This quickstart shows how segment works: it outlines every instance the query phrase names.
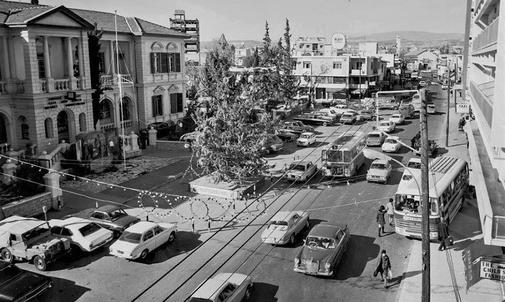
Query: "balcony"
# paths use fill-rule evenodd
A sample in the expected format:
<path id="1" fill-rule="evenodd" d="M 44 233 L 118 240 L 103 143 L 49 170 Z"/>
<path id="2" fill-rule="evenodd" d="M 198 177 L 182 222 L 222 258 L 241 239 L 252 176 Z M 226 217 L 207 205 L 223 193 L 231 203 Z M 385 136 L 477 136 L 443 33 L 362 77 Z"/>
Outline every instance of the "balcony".
<path id="1" fill-rule="evenodd" d="M 104 131 L 110 130 L 115 128 L 115 126 L 113 122 L 108 122 L 110 123 L 100 123 L 100 129 Z"/>
<path id="2" fill-rule="evenodd" d="M 496 50 L 496 46 L 498 35 L 498 24 L 499 18 L 497 18 L 484 30 L 473 40 L 472 53 L 474 55 L 487 52 Z"/>
<path id="3" fill-rule="evenodd" d="M 476 104 L 479 108 L 489 126 L 493 125 L 492 124 L 494 89 L 494 81 L 488 82 L 478 85 L 471 81 L 470 84 L 470 91 L 473 99 Z"/>
<path id="4" fill-rule="evenodd" d="M 351 69 L 350 74 L 350 75 L 355 76 L 365 76 L 367 74 L 366 70 L 356 69 Z"/>
<path id="5" fill-rule="evenodd" d="M 132 127 L 133 123 L 133 121 L 131 120 L 125 120 L 121 122 L 121 126 L 124 128 L 128 128 Z"/>
<path id="6" fill-rule="evenodd" d="M 2 81 L 0 81 L 0 95 L 17 94 L 25 93 L 24 92 L 24 81 L 20 80 L 16 80 L 12 82 Z"/>
<path id="7" fill-rule="evenodd" d="M 59 80 L 54 80 L 54 87 L 53 85 L 54 91 L 65 91 L 70 90 L 70 80 L 68 79 L 57 79 Z"/>
<path id="8" fill-rule="evenodd" d="M 4 81 L 0 81 L 0 95 L 4 94 L 8 94 L 7 89 L 7 82 Z"/>

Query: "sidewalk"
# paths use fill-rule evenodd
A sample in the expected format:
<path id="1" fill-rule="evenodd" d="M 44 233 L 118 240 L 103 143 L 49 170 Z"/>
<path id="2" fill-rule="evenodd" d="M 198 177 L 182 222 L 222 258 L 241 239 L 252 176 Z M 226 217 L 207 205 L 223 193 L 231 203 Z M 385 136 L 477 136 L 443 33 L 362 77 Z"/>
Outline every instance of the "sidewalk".
<path id="1" fill-rule="evenodd" d="M 463 208 L 450 225 L 450 233 L 455 239 L 454 245 L 444 252 L 438 250 L 438 243 L 430 243 L 431 293 L 431 301 L 437 302 L 456 301 L 478 301 L 482 302 L 503 301 L 503 288 L 500 282 L 486 279 L 472 280 L 471 261 L 478 255 L 502 255 L 502 250 L 498 247 L 484 245 L 479 216 L 476 200 L 468 200 L 464 203 Z M 422 274 L 412 274 L 412 272 L 420 272 L 422 267 L 422 249 L 420 239 L 413 242 L 407 269 L 403 274 L 400 289 L 396 301 L 403 302 L 420 301 L 422 286 Z M 458 122 L 461 116 L 454 112 L 454 106 L 450 110 L 449 146 L 445 155 L 457 157 L 469 161 L 465 132 L 458 130 Z M 445 136 L 445 129 L 441 129 L 441 133 L 438 141 L 440 146 L 444 146 Z"/>

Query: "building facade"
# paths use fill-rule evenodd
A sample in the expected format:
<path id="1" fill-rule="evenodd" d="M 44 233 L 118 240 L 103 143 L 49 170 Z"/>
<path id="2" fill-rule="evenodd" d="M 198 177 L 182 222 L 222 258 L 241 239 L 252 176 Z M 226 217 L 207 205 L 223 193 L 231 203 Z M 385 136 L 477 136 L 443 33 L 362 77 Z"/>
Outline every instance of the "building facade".
<path id="1" fill-rule="evenodd" d="M 102 129 L 109 136 L 119 134 L 117 130 L 123 127 L 125 132 L 136 131 L 154 122 L 169 121 L 176 122 L 184 116 L 185 108 L 184 63 L 184 40 L 186 35 L 139 18 L 118 16 L 110 13 L 66 8 L 0 0 L 0 47 L 1 51 L 0 78 L 0 144 L 6 148 L 20 149 L 29 144 L 36 145 L 38 151 L 51 151 L 60 141 L 73 142 L 78 134 Z M 99 63 L 100 81 L 104 90 L 101 97 L 98 123 L 94 122 L 88 39 L 88 33 L 95 25 L 101 31 Z M 117 21 L 117 48 L 115 41 L 115 21 Z M 122 88 L 122 98 L 119 92 L 119 82 Z"/>

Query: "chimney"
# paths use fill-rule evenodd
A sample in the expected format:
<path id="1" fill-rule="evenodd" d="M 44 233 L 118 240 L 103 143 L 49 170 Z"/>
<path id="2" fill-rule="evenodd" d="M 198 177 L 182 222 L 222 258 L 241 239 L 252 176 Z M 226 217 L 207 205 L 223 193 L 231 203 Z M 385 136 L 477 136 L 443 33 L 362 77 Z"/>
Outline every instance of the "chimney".
<path id="1" fill-rule="evenodd" d="M 39 1 L 37 0 L 31 0 L 31 4 L 34 5 L 39 5 Z"/>

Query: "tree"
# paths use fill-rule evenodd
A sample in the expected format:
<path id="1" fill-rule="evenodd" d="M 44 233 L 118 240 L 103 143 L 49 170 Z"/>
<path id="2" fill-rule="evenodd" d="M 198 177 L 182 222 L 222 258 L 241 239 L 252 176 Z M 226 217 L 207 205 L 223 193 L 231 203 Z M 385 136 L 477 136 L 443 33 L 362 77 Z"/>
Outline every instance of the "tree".
<path id="1" fill-rule="evenodd" d="M 267 21 L 266 20 L 265 27 L 265 34 L 263 40 L 263 46 L 261 54 L 261 65 L 264 66 L 269 66 L 272 62 L 272 60 L 271 55 L 272 57 L 271 48 L 271 39 L 269 33 L 269 26 Z"/>
<path id="2" fill-rule="evenodd" d="M 288 102 L 291 101 L 298 91 L 298 81 L 292 72 L 293 66 L 293 60 L 291 54 L 291 38 L 289 21 L 286 17 L 286 23 L 284 37 L 284 44 L 281 68 L 280 89 L 283 100 Z"/>
<path id="3" fill-rule="evenodd" d="M 100 118 L 100 97 L 103 92 L 103 88 L 100 81 L 100 72 L 99 68 L 100 60 L 100 45 L 99 43 L 103 33 L 103 31 L 97 29 L 97 25 L 95 22 L 93 30 L 88 32 L 88 46 L 90 66 L 90 75 L 91 87 L 94 91 L 92 93 L 93 124 L 95 128 L 97 123 Z"/>

